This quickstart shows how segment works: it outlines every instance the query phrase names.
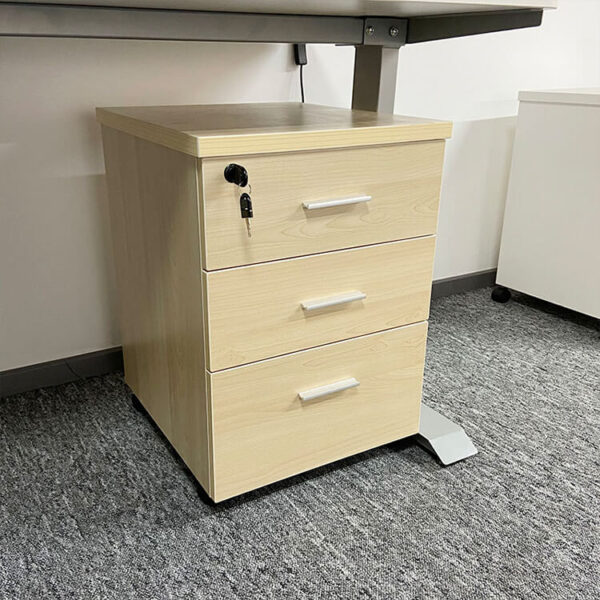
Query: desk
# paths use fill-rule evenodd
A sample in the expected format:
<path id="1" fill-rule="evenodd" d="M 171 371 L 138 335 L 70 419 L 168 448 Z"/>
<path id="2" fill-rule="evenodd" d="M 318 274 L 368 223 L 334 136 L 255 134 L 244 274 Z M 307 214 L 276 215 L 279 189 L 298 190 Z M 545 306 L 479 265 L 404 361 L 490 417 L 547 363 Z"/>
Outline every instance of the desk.
<path id="1" fill-rule="evenodd" d="M 350 2 L 328 0 L 323 2 L 251 2 L 237 1 L 223 2 L 187 1 L 169 2 L 130 0 L 126 2 L 128 8 L 121 8 L 123 2 L 95 0 L 65 7 L 58 2 L 0 3 L 0 35 L 100 38 L 163 39 L 173 40 L 323 43 L 347 44 L 356 46 L 353 108 L 391 113 L 393 109 L 399 49 L 404 45 L 432 40 L 533 26 L 541 24 L 543 9 L 556 6 L 556 0 L 496 0 L 492 2 L 469 0 L 454 2 L 449 0 L 397 2 L 392 1 Z M 424 411 L 420 430 L 422 442 L 435 450 L 445 464 L 472 454 L 475 450 L 462 430 L 432 411 Z M 282 14 L 283 9 L 294 14 Z"/>
<path id="2" fill-rule="evenodd" d="M 393 112 L 398 65 L 398 49 L 404 45 L 448 38 L 537 26 L 541 24 L 544 9 L 557 7 L 558 0 L 438 0 L 433 2 L 426 0 L 293 0 L 287 1 L 209 0 L 84 0 L 66 5 L 59 0 L 20 0 L 10 3 L 0 3 L 0 36 L 81 37 L 86 38 L 291 43 L 320 43 L 350 45 L 356 46 L 352 108 L 385 112 Z"/>

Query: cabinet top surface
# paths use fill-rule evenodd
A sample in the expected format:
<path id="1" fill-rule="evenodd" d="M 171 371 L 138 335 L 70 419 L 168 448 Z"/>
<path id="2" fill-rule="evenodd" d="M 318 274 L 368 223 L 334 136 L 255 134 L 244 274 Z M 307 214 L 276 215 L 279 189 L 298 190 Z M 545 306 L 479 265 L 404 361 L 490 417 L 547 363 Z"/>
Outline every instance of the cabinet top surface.
<path id="1" fill-rule="evenodd" d="M 277 0 L 70 0 L 16 0 L 17 2 L 86 5 L 93 5 L 153 8 L 261 13 L 331 15 L 408 17 L 412 16 L 493 10 L 504 10 L 524 8 L 555 8 L 559 0 L 340 0 L 288 0 L 284 2 Z"/>
<path id="2" fill-rule="evenodd" d="M 197 157 L 291 151 L 405 142 L 448 138 L 451 133 L 451 123 L 418 118 L 300 103 L 260 103 L 256 104 L 230 104 L 105 108 L 97 108 L 97 120 L 104 125 Z"/>
<path id="3" fill-rule="evenodd" d="M 561 104 L 592 105 L 600 106 L 600 88 L 574 88 L 570 89 L 545 90 L 531 91 L 521 91 L 519 95 L 519 100 L 526 102 L 535 102 Z"/>

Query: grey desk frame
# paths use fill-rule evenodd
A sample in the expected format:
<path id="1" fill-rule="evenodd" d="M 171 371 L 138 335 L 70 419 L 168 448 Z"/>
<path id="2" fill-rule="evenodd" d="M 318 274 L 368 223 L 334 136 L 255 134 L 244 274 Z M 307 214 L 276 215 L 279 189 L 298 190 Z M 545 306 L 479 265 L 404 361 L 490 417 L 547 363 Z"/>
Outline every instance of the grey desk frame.
<path id="1" fill-rule="evenodd" d="M 537 26 L 542 23 L 543 9 L 524 9 L 408 17 L 404 18 L 390 17 L 262 14 L 139 8 L 124 8 L 76 5 L 34 4 L 0 2 L 0 36 L 200 41 L 282 43 L 318 43 L 354 45 L 356 49 L 354 72 L 352 108 L 392 113 L 394 108 L 399 52 L 402 45 L 456 37 Z M 436 455 L 445 466 L 476 454 L 477 450 L 462 428 L 424 404 L 417 441 Z"/>

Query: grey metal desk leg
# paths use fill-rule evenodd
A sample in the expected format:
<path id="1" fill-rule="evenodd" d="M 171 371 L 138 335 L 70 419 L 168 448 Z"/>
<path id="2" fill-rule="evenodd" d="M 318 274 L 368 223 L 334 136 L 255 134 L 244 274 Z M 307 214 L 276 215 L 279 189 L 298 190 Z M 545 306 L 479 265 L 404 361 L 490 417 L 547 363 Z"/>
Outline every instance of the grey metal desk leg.
<path id="1" fill-rule="evenodd" d="M 366 110 L 393 114 L 398 66 L 399 48 L 390 48 L 374 46 L 357 46 L 355 57 L 352 106 L 353 109 Z"/>
<path id="2" fill-rule="evenodd" d="M 357 109 L 393 113 L 398 63 L 399 48 L 404 40 L 396 40 L 395 47 L 386 47 L 387 41 L 383 41 L 380 45 L 373 44 L 373 39 L 369 45 L 356 46 L 352 108 Z M 477 454 L 477 450 L 462 428 L 426 405 L 422 405 L 421 412 L 420 430 L 417 438 L 417 442 L 436 455 L 445 466 Z"/>
<path id="3" fill-rule="evenodd" d="M 426 405 L 422 404 L 421 408 L 420 429 L 417 438 L 418 443 L 437 456 L 444 466 L 452 464 L 474 455 L 478 452 L 471 440 L 461 427 Z"/>

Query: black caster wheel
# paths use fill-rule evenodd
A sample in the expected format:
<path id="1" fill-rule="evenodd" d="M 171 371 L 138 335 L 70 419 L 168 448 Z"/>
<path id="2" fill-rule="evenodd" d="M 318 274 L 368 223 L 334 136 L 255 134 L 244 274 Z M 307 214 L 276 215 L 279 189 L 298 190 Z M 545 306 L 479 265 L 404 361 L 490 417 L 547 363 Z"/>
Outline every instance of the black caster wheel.
<path id="1" fill-rule="evenodd" d="M 493 300 L 499 303 L 506 303 L 510 300 L 512 295 L 510 290 L 508 288 L 501 286 L 496 286 L 492 292 L 491 297 Z"/>
<path id="2" fill-rule="evenodd" d="M 139 412 L 143 414 L 146 412 L 142 404 L 135 394 L 132 394 L 131 397 L 132 404 L 135 409 Z"/>

